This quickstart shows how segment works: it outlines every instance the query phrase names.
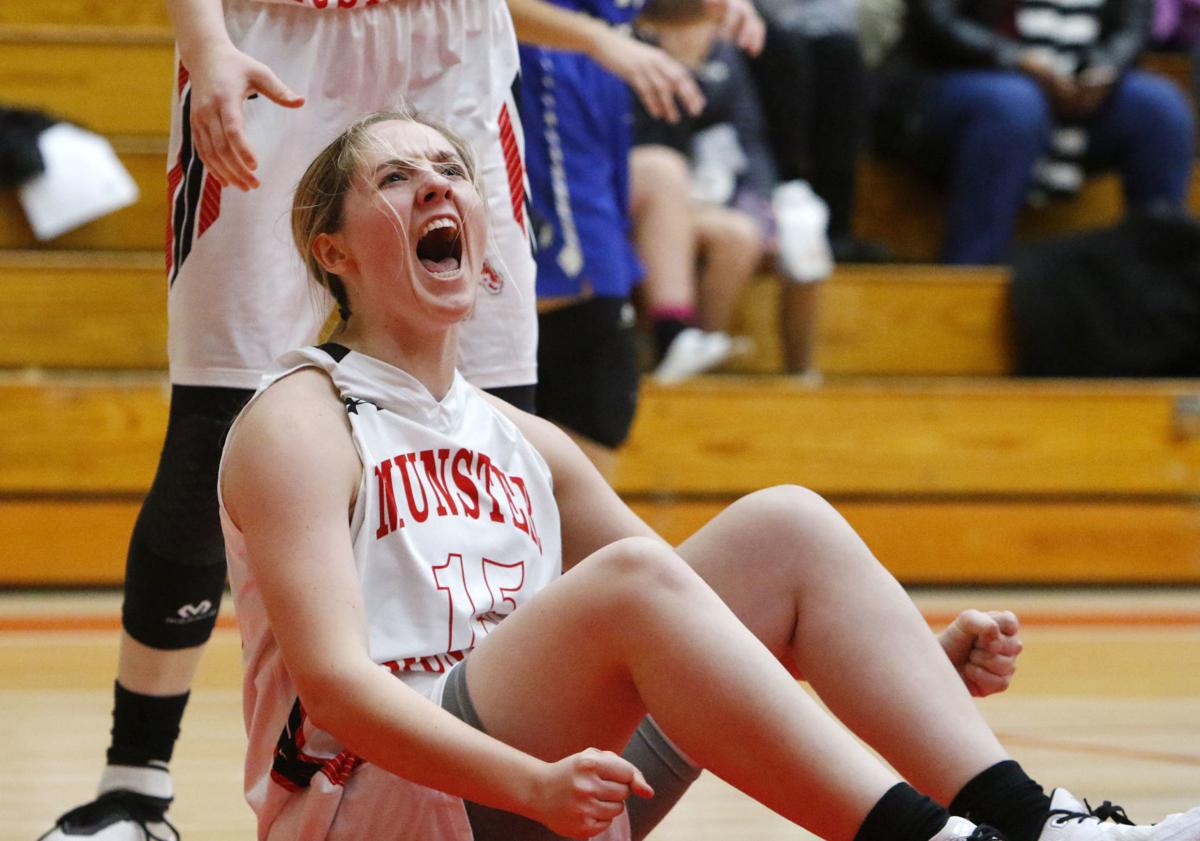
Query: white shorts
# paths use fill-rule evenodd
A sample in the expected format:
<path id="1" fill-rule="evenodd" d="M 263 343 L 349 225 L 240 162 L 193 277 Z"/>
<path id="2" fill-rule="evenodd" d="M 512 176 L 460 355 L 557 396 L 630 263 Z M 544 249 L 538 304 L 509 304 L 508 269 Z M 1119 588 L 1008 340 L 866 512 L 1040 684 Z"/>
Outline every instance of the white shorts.
<path id="1" fill-rule="evenodd" d="M 518 71 L 516 39 L 504 0 L 407 0 L 354 9 L 320 11 L 307 6 L 225 0 L 225 23 L 236 46 L 269 66 L 307 102 L 300 109 L 285 109 L 260 96 L 245 102 L 247 134 L 259 163 L 260 187 L 247 193 L 218 187 L 194 152 L 188 131 L 189 87 L 186 71 L 180 67 L 173 95 L 168 171 L 169 209 L 167 251 L 170 374 L 175 384 L 256 388 L 262 371 L 282 352 L 313 342 L 331 307 L 328 295 L 309 280 L 289 233 L 293 187 L 316 154 L 354 120 L 369 112 L 405 104 L 445 122 L 471 142 L 477 156 L 488 205 L 490 228 L 485 270 L 474 313 L 460 332 L 459 368 L 470 382 L 486 389 L 535 383 L 537 330 L 534 294 L 534 267 L 527 230 L 522 133 L 511 90 Z"/>

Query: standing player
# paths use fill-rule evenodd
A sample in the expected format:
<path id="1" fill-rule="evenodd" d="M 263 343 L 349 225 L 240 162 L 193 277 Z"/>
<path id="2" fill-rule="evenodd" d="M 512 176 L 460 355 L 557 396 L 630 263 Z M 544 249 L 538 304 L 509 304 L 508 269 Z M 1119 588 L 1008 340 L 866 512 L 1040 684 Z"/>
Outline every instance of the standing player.
<path id="1" fill-rule="evenodd" d="M 167 177 L 170 196 L 167 253 L 171 403 L 169 423 L 158 471 L 134 529 L 127 561 L 120 656 L 115 689 L 112 738 L 96 801 L 62 815 L 47 839 L 100 835 L 107 841 L 141 841 L 146 835 L 175 836 L 163 816 L 173 794 L 168 768 L 195 669 L 215 622 L 227 574 L 215 498 L 217 462 L 224 433 L 270 361 L 287 349 L 312 341 L 329 311 L 329 296 L 314 293 L 291 243 L 288 215 L 294 184 L 319 149 L 361 114 L 402 101 L 460 126 L 479 156 L 491 224 L 476 306 L 463 328 L 459 362 L 465 377 L 517 405 L 532 409 L 536 364 L 534 269 L 527 232 L 521 131 L 511 92 L 519 67 L 510 14 L 502 0 L 276 0 L 170 0 L 178 47 Z"/>
<path id="2" fill-rule="evenodd" d="M 774 488 L 737 501 L 674 552 L 626 508 L 561 431 L 469 386 L 454 369 L 457 331 L 475 303 L 487 225 L 468 145 L 451 132 L 403 114 L 382 113 L 359 121 L 318 156 L 298 186 L 292 227 L 316 280 L 338 287 L 342 321 L 329 343 L 292 352 L 279 359 L 231 431 L 219 477 L 222 519 L 244 647 L 244 706 L 249 734 L 246 785 L 263 840 L 372 839 L 379 841 L 529 841 L 552 837 L 627 839 L 624 800 L 655 795 L 634 766 L 615 755 L 648 709 L 687 754 L 795 823 L 837 841 L 1192 841 L 1200 830 L 1200 807 L 1154 826 L 1133 826 L 1108 802 L 1094 814 L 1061 788 L 1049 797 L 999 745 L 911 602 L 832 507 L 800 488 Z M 872 755 L 796 684 L 789 670 L 802 671 L 833 713 L 884 756 L 912 786 Z"/>

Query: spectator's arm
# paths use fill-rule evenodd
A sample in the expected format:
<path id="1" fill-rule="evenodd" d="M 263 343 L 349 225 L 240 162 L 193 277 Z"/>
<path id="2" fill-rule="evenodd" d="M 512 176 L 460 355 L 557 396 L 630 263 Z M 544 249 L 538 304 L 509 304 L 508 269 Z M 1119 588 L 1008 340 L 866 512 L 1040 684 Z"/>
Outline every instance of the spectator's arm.
<path id="1" fill-rule="evenodd" d="M 703 107 L 703 96 L 687 69 L 658 48 L 638 42 L 631 36 L 583 13 L 556 6 L 545 0 L 507 0 L 519 41 L 549 48 L 583 53 L 629 84 L 653 115 L 672 121 L 680 119 L 679 104 L 686 113 L 695 114 Z"/>
<path id="2" fill-rule="evenodd" d="M 919 31 L 936 41 L 936 46 L 965 64 L 1006 69 L 1018 69 L 1021 56 L 1021 47 L 1018 42 L 962 15 L 959 0 L 910 0 L 909 9 L 913 19 L 912 24 L 920 27 Z"/>

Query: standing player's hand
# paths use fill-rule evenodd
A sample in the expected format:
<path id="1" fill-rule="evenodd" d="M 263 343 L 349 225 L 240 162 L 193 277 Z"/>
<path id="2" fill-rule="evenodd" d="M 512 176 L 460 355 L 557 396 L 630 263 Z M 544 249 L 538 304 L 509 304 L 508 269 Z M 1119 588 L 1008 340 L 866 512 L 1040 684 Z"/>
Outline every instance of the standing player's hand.
<path id="1" fill-rule="evenodd" d="M 541 783 L 534 816 L 557 834 L 578 839 L 590 838 L 604 831 L 624 810 L 624 801 L 632 794 L 647 798 L 654 795 L 638 768 L 612 752 L 589 748 L 547 766 L 547 772 Z"/>
<path id="2" fill-rule="evenodd" d="M 938 635 L 938 639 L 947 655 L 973 696 L 982 697 L 1004 691 L 1010 685 L 1016 666 L 1016 660 L 1023 647 L 1018 637 L 1019 621 L 1011 611 L 992 611 L 966 610 L 961 613 L 948 628 Z"/>
<path id="3" fill-rule="evenodd" d="M 610 29 L 596 43 L 592 56 L 597 62 L 629 84 L 634 90 L 651 116 L 674 123 L 680 119 L 677 100 L 692 117 L 699 114 L 705 103 L 704 97 L 691 73 L 681 64 L 661 49 L 641 42 L 622 32 Z"/>
<path id="4" fill-rule="evenodd" d="M 764 44 L 766 28 L 763 20 L 754 7 L 750 0 L 705 0 L 706 5 L 721 19 L 720 35 L 735 44 L 744 51 L 753 56 L 760 54 Z"/>
<path id="5" fill-rule="evenodd" d="M 264 64 L 230 46 L 209 50 L 193 58 L 188 66 L 191 83 L 191 134 L 196 150 L 204 164 L 223 186 L 235 186 L 244 191 L 259 187 L 259 182 L 254 173 L 258 164 L 246 136 L 243 104 L 252 94 L 259 94 L 284 107 L 295 108 L 304 104 L 304 98 L 293 92 Z"/>

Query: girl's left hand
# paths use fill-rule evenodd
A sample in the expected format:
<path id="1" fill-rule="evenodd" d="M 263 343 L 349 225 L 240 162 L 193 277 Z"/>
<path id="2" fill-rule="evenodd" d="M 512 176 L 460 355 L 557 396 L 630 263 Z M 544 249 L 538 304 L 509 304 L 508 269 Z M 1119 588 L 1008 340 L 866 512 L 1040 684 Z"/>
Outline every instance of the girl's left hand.
<path id="1" fill-rule="evenodd" d="M 982 697 L 1004 691 L 1009 687 L 1015 671 L 1017 658 L 1023 647 L 1018 635 L 1020 622 L 1012 611 L 993 611 L 965 610 L 938 637 L 939 642 L 973 696 Z"/>

